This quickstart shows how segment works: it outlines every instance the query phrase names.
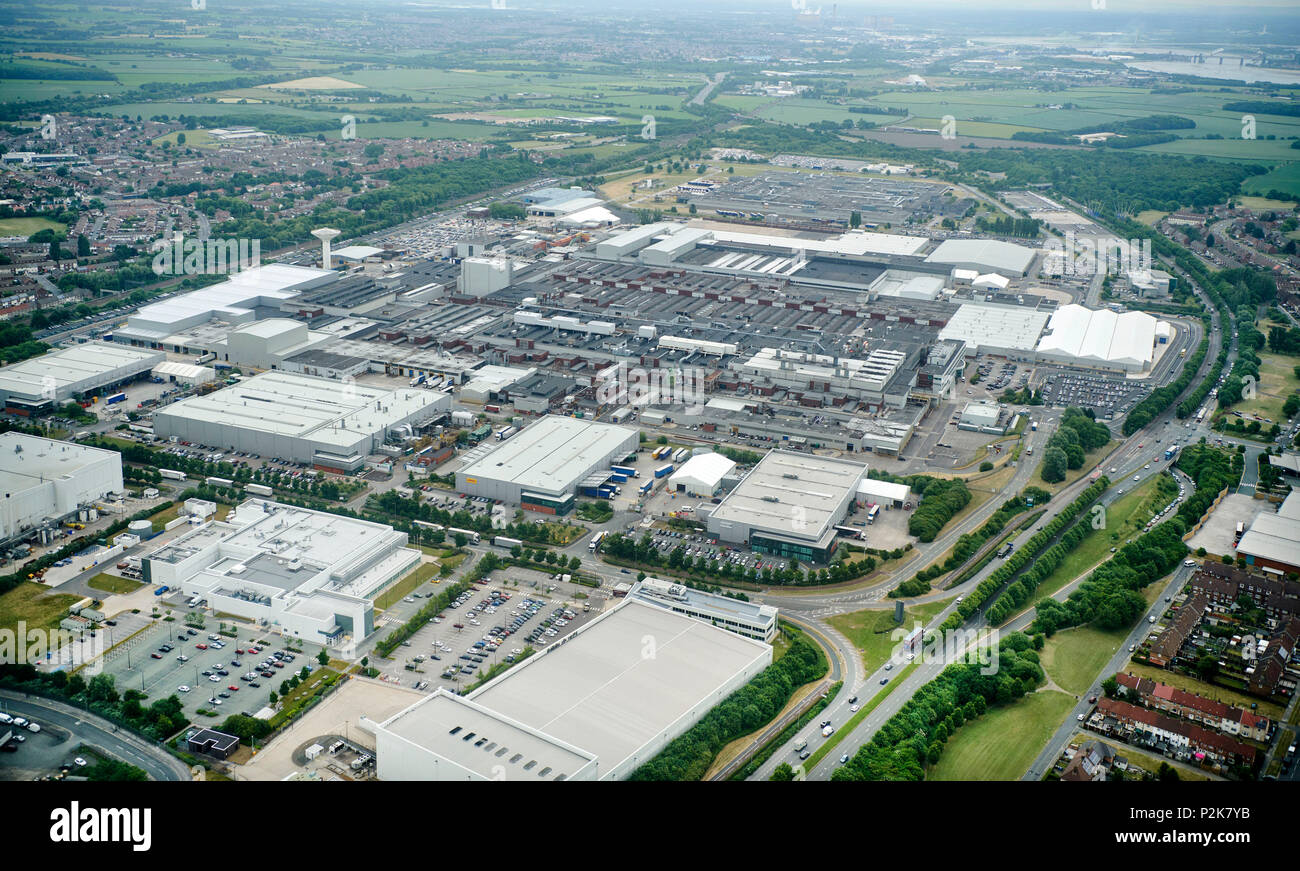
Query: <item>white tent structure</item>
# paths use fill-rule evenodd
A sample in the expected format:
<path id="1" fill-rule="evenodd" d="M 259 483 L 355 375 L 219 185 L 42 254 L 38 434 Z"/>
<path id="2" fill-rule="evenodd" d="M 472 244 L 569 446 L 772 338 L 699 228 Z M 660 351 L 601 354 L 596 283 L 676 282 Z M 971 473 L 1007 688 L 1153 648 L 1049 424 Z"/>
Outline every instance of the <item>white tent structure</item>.
<path id="1" fill-rule="evenodd" d="M 668 487 L 670 491 L 682 492 L 711 497 L 720 490 L 722 479 L 736 467 L 735 462 L 718 453 L 706 453 L 691 457 L 669 478 Z"/>
<path id="2" fill-rule="evenodd" d="M 1064 305 L 1051 315 L 1047 332 L 1039 342 L 1037 350 L 1040 358 L 1130 372 L 1146 371 L 1151 365 L 1158 321 L 1151 315 L 1136 311 L 1119 314 L 1109 310 L 1091 310 L 1076 304 Z"/>

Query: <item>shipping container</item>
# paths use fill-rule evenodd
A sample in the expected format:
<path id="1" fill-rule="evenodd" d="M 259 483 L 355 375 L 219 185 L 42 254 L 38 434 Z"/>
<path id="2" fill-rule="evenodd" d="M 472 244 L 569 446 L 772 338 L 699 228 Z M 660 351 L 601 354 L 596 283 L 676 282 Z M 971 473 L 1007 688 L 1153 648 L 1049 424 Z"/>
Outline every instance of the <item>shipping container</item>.
<path id="1" fill-rule="evenodd" d="M 233 480 L 214 476 L 210 476 L 205 479 L 205 483 L 213 486 L 232 487 L 234 483 Z"/>
<path id="2" fill-rule="evenodd" d="M 659 467 L 655 470 L 654 475 L 656 479 L 665 477 L 673 472 L 674 466 L 670 463 Z"/>
<path id="3" fill-rule="evenodd" d="M 643 496 L 649 493 L 653 486 L 653 482 L 647 480 L 639 489 L 639 493 Z"/>
<path id="4" fill-rule="evenodd" d="M 493 404 L 485 405 L 485 411 L 489 413 L 500 413 L 501 409 L 500 405 Z"/>
<path id="5" fill-rule="evenodd" d="M 523 542 L 520 540 L 503 536 L 495 536 L 492 541 L 493 545 L 501 548 L 510 549 L 516 546 L 522 546 Z"/>
<path id="6" fill-rule="evenodd" d="M 615 473 L 611 475 L 610 480 L 618 484 L 626 483 L 628 480 L 628 476 L 619 473 Z"/>
<path id="7" fill-rule="evenodd" d="M 159 469 L 159 472 L 162 477 L 173 480 L 185 480 L 187 476 L 184 472 L 176 470 L 166 469 Z"/>
<path id="8" fill-rule="evenodd" d="M 126 400 L 126 393 L 118 393 L 108 397 L 105 403 L 110 405 L 122 402 Z"/>
<path id="9" fill-rule="evenodd" d="M 481 539 L 480 532 L 455 528 L 449 528 L 446 530 L 448 538 L 454 539 L 457 534 L 462 534 L 468 539 L 470 543 L 479 544 Z"/>
<path id="10" fill-rule="evenodd" d="M 632 478 L 639 477 L 639 472 L 633 468 L 629 466 L 615 465 L 617 466 L 611 466 L 611 471 Z"/>
<path id="11" fill-rule="evenodd" d="M 253 483 L 245 484 L 245 491 L 255 495 L 268 496 L 273 496 L 273 490 L 270 486 Z"/>
<path id="12" fill-rule="evenodd" d="M 689 451 L 685 448 L 681 448 L 674 453 L 672 458 L 675 463 L 680 463 L 686 459 L 687 459 Z"/>

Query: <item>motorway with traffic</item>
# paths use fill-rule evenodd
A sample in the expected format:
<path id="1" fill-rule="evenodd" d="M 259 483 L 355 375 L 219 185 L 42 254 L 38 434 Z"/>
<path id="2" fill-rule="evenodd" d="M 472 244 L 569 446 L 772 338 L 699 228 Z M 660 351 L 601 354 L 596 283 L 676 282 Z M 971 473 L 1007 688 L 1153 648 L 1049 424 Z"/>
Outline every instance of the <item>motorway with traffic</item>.
<path id="1" fill-rule="evenodd" d="M 893 607 L 883 602 L 884 592 L 945 552 L 959 536 L 978 528 L 1002 501 L 1027 487 L 1038 464 L 1026 458 L 1010 482 L 975 512 L 927 546 L 917 546 L 915 558 L 894 571 L 890 578 L 869 588 L 820 595 L 770 593 L 756 598 L 780 607 L 787 616 L 819 630 L 812 636 L 829 645 L 828 655 L 842 660 L 844 688 L 818 718 L 840 728 L 854 716 L 852 698 L 865 705 L 894 673 L 883 667 L 864 675 L 861 657 L 850 641 L 821 621 L 824 617 L 866 607 Z M 1196 443 L 1203 436 L 1212 440 L 1216 437 L 1206 424 L 1176 419 L 1174 405 L 1121 443 L 1099 463 L 1114 485 L 1098 502 L 1107 506 L 1132 486 L 1136 486 L 1172 465 L 1162 458 L 1168 445 Z M 937 676 L 947 663 L 921 660 L 913 667 L 887 697 L 830 753 L 809 770 L 801 771 L 801 779 L 828 780 L 844 755 L 853 755 L 920 687 Z M 794 745 L 805 740 L 812 752 L 824 741 L 818 722 L 804 728 L 751 776 L 752 780 L 767 780 L 779 763 L 799 764 Z M 1011 539 L 1017 549 L 1070 504 L 1089 483 L 1086 475 L 1056 493 L 1040 521 Z M 930 594 L 919 601 L 932 601 L 953 597 L 947 606 L 931 619 L 927 631 L 941 624 L 957 607 L 957 600 L 998 568 L 996 560 L 960 586 Z M 1188 393 L 1207 375 L 1224 336 L 1217 310 L 1202 296 L 1212 318 L 1209 350 Z M 1027 443 L 1039 447 L 1052 432 L 1059 413 L 1046 412 L 1038 433 L 1026 433 Z M 1012 619 L 998 631 L 1007 632 L 1027 627 L 1033 620 L 1032 609 Z M 1087 575 L 1087 571 L 1053 595 L 1062 602 Z M 981 613 L 964 626 L 978 632 L 986 627 Z M 1127 660 L 1126 644 L 1116 654 L 1116 667 Z M 1237 352 L 1231 331 L 1228 367 Z M 1138 635 L 1150 625 L 1144 621 L 1132 631 Z M 1075 711 L 1062 728 L 1076 726 Z M 1055 747 L 1055 739 L 1042 753 L 1045 758 Z M 1177 584 L 1178 573 L 1170 583 Z"/>

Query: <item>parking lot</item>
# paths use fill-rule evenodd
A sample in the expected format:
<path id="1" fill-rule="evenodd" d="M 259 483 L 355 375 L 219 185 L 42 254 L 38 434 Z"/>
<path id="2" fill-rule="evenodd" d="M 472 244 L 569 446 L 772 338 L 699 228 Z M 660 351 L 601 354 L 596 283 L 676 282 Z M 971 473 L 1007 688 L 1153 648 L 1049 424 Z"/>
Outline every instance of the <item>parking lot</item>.
<path id="1" fill-rule="evenodd" d="M 535 591 L 529 582 L 516 587 L 492 582 L 468 591 L 409 639 L 388 660 L 370 659 L 371 666 L 380 670 L 383 680 L 426 691 L 473 682 L 480 672 L 500 663 L 514 663 L 529 645 L 539 652 L 599 613 L 601 602 L 559 600 L 552 593 L 563 592 L 557 585 L 539 583 Z M 421 608 L 421 602 L 413 593 L 410 607 Z"/>
<path id="2" fill-rule="evenodd" d="M 203 725 L 213 719 L 196 714 L 198 707 L 214 711 L 222 718 L 231 713 L 254 714 L 268 704 L 270 691 L 279 691 L 280 684 L 306 666 L 313 671 L 319 666 L 315 658 L 320 646 L 293 639 L 293 647 L 302 649 L 301 654 L 287 650 L 284 640 L 264 631 L 254 631 L 239 625 L 234 636 L 218 634 L 212 627 L 198 629 L 175 622 L 154 621 L 152 625 L 103 657 L 103 672 L 114 676 L 118 690 L 139 689 L 155 699 L 177 694 L 189 718 Z M 258 665 L 279 652 L 286 659 L 259 669 Z"/>
<path id="3" fill-rule="evenodd" d="M 1051 368 L 1047 373 L 1042 389 L 1043 398 L 1047 404 L 1061 407 L 1074 406 L 1094 411 L 1098 419 L 1105 419 L 1125 413 L 1150 391 L 1151 385 L 1145 380 L 1128 379 L 1122 376 L 1080 370 Z"/>
<path id="4" fill-rule="evenodd" d="M 15 712 L 12 716 L 8 713 L 0 714 L 0 737 L 10 733 L 10 738 L 0 750 L 0 781 L 10 781 L 44 779 L 62 779 L 100 761 L 104 757 L 85 746 L 78 737 L 57 726 L 40 722 L 40 718 L 34 715 L 29 718 Z M 33 732 L 30 727 L 34 722 L 38 730 Z"/>

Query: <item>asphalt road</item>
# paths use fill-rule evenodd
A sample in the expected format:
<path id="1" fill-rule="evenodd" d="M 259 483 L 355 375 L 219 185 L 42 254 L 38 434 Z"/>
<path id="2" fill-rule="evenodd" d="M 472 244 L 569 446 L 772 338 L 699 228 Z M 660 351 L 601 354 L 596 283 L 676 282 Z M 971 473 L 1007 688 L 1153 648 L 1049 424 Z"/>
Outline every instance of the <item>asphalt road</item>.
<path id="1" fill-rule="evenodd" d="M 11 714 L 20 714 L 43 725 L 54 725 L 119 759 L 144 770 L 152 780 L 169 781 L 191 781 L 192 777 L 189 767 L 158 746 L 117 727 L 107 720 L 63 703 L 0 689 L 0 707 Z"/>

